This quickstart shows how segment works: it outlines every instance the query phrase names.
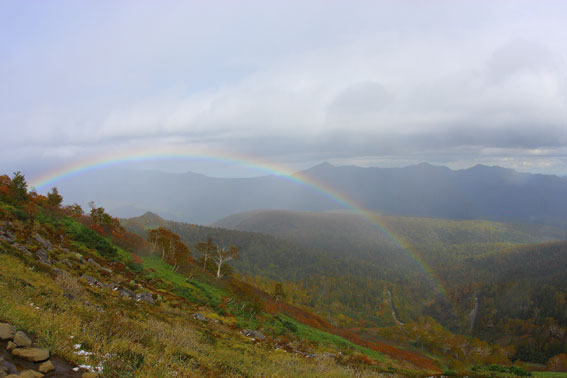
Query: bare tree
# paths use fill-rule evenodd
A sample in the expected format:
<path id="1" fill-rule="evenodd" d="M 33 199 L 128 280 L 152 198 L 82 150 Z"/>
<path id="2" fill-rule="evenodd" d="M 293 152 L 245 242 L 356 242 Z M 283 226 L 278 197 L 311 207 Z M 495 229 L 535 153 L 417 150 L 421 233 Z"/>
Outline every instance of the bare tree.
<path id="1" fill-rule="evenodd" d="M 216 275 L 217 279 L 221 278 L 221 269 L 224 264 L 229 261 L 235 259 L 239 258 L 239 249 L 234 246 L 229 249 L 217 247 L 216 248 L 216 254 L 211 257 L 215 263 L 217 267 L 217 271 Z"/>

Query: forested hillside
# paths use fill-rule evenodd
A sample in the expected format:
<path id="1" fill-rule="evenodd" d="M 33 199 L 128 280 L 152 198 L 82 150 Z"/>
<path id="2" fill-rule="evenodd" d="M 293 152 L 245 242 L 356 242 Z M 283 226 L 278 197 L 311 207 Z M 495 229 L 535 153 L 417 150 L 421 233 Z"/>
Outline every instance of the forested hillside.
<path id="1" fill-rule="evenodd" d="M 431 316 L 454 332 L 473 335 L 514 348 L 511 356 L 527 361 L 544 362 L 565 349 L 564 338 L 549 333 L 550 326 L 559 335 L 565 335 L 565 322 L 560 312 L 564 309 L 567 253 L 564 242 L 531 243 L 560 239 L 565 233 L 559 228 L 537 225 L 500 223 L 489 221 L 454 221 L 434 219 L 376 216 L 374 223 L 356 215 L 340 212 L 314 213 L 310 212 L 265 211 L 234 215 L 216 223 L 229 227 L 265 232 L 273 235 L 206 227 L 167 221 L 150 214 L 123 222 L 127 228 L 143 233 L 143 229 L 160 225 L 176 230 L 189 245 L 200 237 L 208 237 L 241 245 L 243 258 L 233 267 L 242 275 L 257 275 L 248 279 L 257 286 L 268 290 L 280 281 L 292 302 L 313 307 L 329 321 L 340 326 L 361 329 L 394 325 L 398 322 L 410 322 L 424 315 Z M 438 292 L 438 286 L 425 271 L 426 266 L 446 292 Z M 386 230 L 402 243 L 397 245 L 382 233 Z M 415 255 L 422 261 L 421 265 L 416 262 Z"/>

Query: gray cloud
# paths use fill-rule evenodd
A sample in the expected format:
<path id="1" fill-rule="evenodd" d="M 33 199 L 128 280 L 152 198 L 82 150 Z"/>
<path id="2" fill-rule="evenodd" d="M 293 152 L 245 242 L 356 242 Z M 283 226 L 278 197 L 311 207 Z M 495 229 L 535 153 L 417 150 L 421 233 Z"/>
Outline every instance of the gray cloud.
<path id="1" fill-rule="evenodd" d="M 46 3 L 33 10 L 15 4 L 3 10 L 14 20 L 3 24 L 0 34 L 13 36 L 0 45 L 0 125 L 7 148 L 0 152 L 0 158 L 12 167 L 19 161 L 77 159 L 90 155 L 133 149 L 176 147 L 199 152 L 222 151 L 248 155 L 256 159 L 298 164 L 308 161 L 395 161 L 422 160 L 457 162 L 495 161 L 517 167 L 530 159 L 550 171 L 563 172 L 562 159 L 567 143 L 567 68 L 564 42 L 567 32 L 560 14 L 566 11 L 564 3 L 519 1 L 503 2 L 356 2 L 249 2 L 238 4 L 222 1 L 206 3 L 169 2 L 169 8 L 142 2 L 119 4 L 111 2 L 61 8 Z"/>

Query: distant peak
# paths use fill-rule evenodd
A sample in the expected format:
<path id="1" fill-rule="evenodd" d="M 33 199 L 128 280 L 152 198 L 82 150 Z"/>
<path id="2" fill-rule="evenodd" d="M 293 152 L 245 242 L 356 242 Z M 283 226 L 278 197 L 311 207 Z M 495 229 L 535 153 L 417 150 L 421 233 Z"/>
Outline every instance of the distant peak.
<path id="1" fill-rule="evenodd" d="M 304 172 L 318 172 L 325 171 L 337 168 L 331 164 L 327 162 L 324 162 L 319 164 L 305 170 Z"/>
<path id="2" fill-rule="evenodd" d="M 449 170 L 449 168 L 445 166 L 438 165 L 434 165 L 430 163 L 426 162 L 423 162 L 418 164 L 407 167 L 408 168 L 426 169 L 430 170 L 432 169 L 436 169 Z"/>
<path id="3" fill-rule="evenodd" d="M 140 218 L 153 219 L 164 219 L 157 214 L 150 211 L 147 211 L 147 212 L 140 216 Z"/>

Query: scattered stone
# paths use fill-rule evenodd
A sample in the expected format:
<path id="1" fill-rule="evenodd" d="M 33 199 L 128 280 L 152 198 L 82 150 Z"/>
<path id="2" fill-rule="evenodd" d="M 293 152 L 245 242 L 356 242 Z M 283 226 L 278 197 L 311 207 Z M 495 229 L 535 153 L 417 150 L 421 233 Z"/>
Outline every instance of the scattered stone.
<path id="1" fill-rule="evenodd" d="M 196 313 L 192 315 L 195 320 L 206 321 L 207 319 L 205 315 L 201 313 Z"/>
<path id="2" fill-rule="evenodd" d="M 22 358 L 32 362 L 41 362 L 49 359 L 49 349 L 37 348 L 27 347 L 25 348 L 17 348 L 12 350 L 12 353 L 14 356 Z"/>
<path id="3" fill-rule="evenodd" d="M 45 375 L 41 373 L 30 369 L 22 372 L 19 375 L 20 378 L 40 378 L 44 376 Z"/>
<path id="4" fill-rule="evenodd" d="M 28 347 L 32 345 L 32 341 L 31 340 L 24 332 L 20 331 L 17 331 L 15 335 L 13 341 L 18 347 Z"/>
<path id="5" fill-rule="evenodd" d="M 16 348 L 17 346 L 14 342 L 10 341 L 7 343 L 6 350 L 10 351 Z"/>
<path id="6" fill-rule="evenodd" d="M 15 244 L 12 246 L 27 255 L 31 255 L 32 254 L 27 248 L 23 246 L 18 244 Z"/>
<path id="7" fill-rule="evenodd" d="M 91 286 L 95 286 L 102 287 L 104 286 L 101 282 L 90 276 L 86 275 L 83 275 L 80 277 L 87 281 L 87 283 Z"/>
<path id="8" fill-rule="evenodd" d="M 247 337 L 251 338 L 255 340 L 265 340 L 266 338 L 266 336 L 260 331 L 259 331 L 248 329 L 241 331 L 242 334 Z"/>
<path id="9" fill-rule="evenodd" d="M 135 295 L 136 300 L 139 301 L 141 300 L 146 302 L 150 304 L 154 304 L 154 300 L 152 295 L 153 294 L 145 292 L 147 293 L 140 293 Z"/>
<path id="10" fill-rule="evenodd" d="M 35 233 L 34 238 L 43 248 L 50 250 L 53 249 L 53 246 L 50 241 L 45 239 L 38 234 L 36 234 Z"/>
<path id="11" fill-rule="evenodd" d="M 13 325 L 6 323 L 0 323 L 0 339 L 5 340 L 12 340 L 14 337 L 16 333 L 16 329 Z"/>
<path id="12" fill-rule="evenodd" d="M 41 262 L 47 265 L 51 265 L 52 264 L 50 259 L 49 258 L 47 251 L 43 250 L 45 249 L 39 248 L 35 253 L 38 258 L 40 261 Z"/>
<path id="13" fill-rule="evenodd" d="M 39 372 L 43 373 L 45 374 L 55 370 L 55 367 L 50 360 L 49 360 L 40 364 L 38 368 Z"/>
<path id="14" fill-rule="evenodd" d="M 99 270 L 101 270 L 109 274 L 113 273 L 112 272 L 112 270 L 104 267 L 102 266 L 98 263 L 92 258 L 89 258 L 87 261 L 87 262 L 95 267 Z"/>
<path id="15" fill-rule="evenodd" d="M 120 286 L 115 283 L 112 282 L 108 284 L 103 284 L 103 287 L 108 288 L 114 291 L 118 289 L 119 287 Z"/>
<path id="16" fill-rule="evenodd" d="M 132 290 L 125 288 L 123 288 L 119 290 L 119 292 L 120 296 L 130 298 L 135 298 L 135 294 Z"/>

